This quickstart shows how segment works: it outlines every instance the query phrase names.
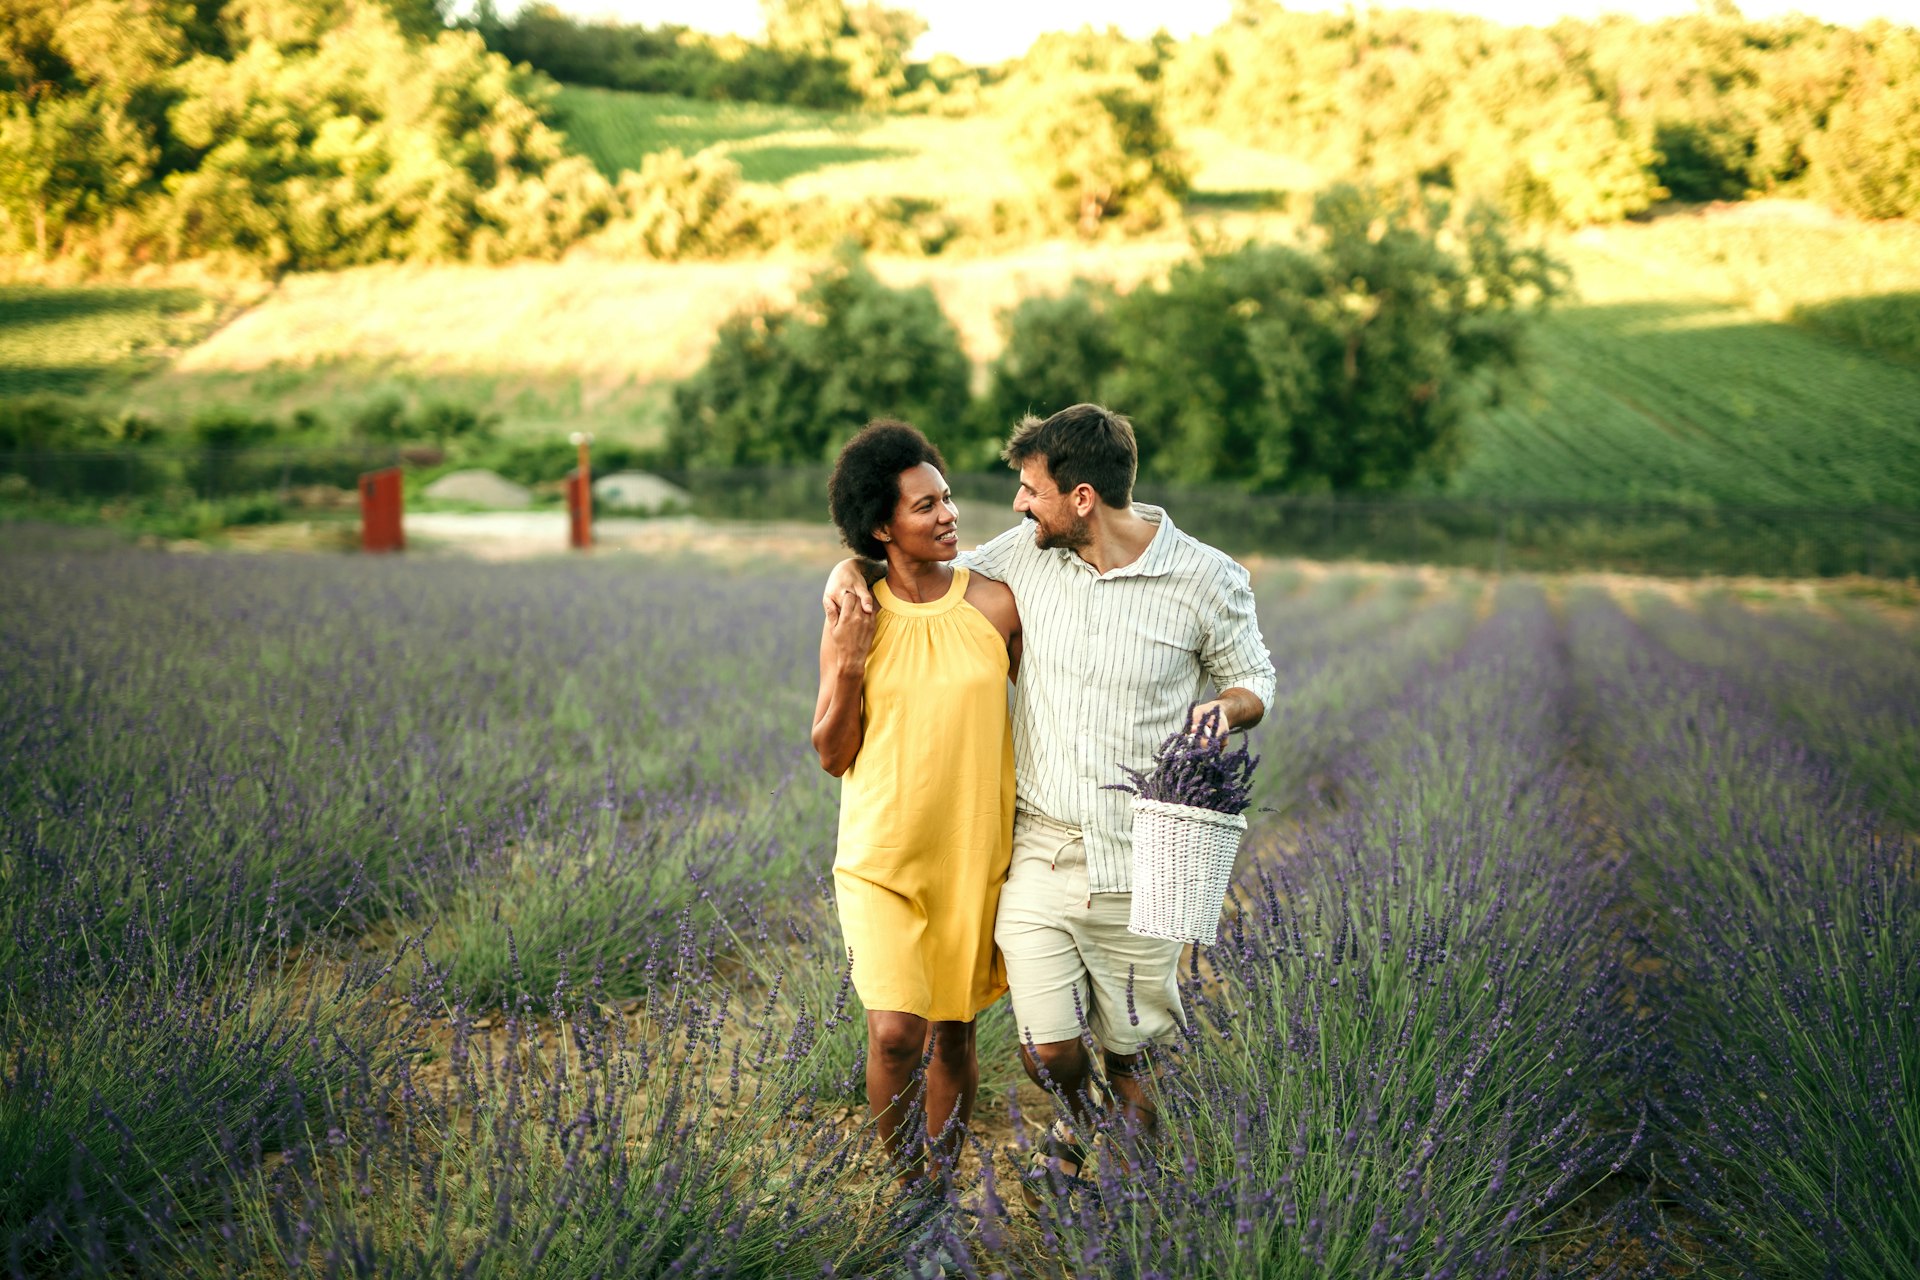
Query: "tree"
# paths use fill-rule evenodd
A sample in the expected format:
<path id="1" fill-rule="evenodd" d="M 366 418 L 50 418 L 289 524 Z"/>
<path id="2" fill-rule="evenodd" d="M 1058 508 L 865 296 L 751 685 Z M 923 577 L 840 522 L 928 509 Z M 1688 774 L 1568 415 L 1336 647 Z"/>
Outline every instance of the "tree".
<path id="1" fill-rule="evenodd" d="M 705 366 L 677 389 L 668 450 L 684 465 L 719 467 L 805 464 L 826 461 L 845 440 L 873 417 L 892 416 L 912 421 L 937 439 L 963 442 L 968 428 L 968 364 L 955 331 L 928 288 L 891 289 L 876 279 L 856 251 L 843 249 L 832 264 L 813 276 L 794 310 L 756 309 L 733 316 L 721 328 Z"/>
<path id="2" fill-rule="evenodd" d="M 1179 483 L 1230 482 L 1261 490 L 1381 492 L 1402 488 L 1423 474 L 1443 475 L 1453 459 L 1461 419 L 1481 393 L 1485 375 L 1518 361 L 1527 320 L 1563 286 L 1563 272 L 1541 252 L 1513 245 L 1499 217 L 1484 209 L 1456 219 L 1440 203 L 1394 204 L 1365 189 L 1340 186 L 1323 195 L 1314 205 L 1315 240 L 1297 245 L 1254 244 L 1180 264 L 1163 287 L 1144 286 L 1108 305 L 1113 358 L 1097 345 L 1064 341 L 1067 352 L 1084 352 L 1079 397 L 1096 393 L 1134 420 L 1143 474 Z M 1052 341 L 1037 321 L 1016 329 L 994 373 L 996 395 L 1016 395 L 1024 371 L 1042 369 Z M 1091 304 L 1071 295 L 1055 304 L 1074 333 L 1094 324 Z"/>
<path id="3" fill-rule="evenodd" d="M 63 247 L 70 228 L 98 221 L 125 202 L 144 177 L 153 152 L 144 135 L 103 92 L 64 97 L 49 95 L 34 103 L 6 102 L 0 122 L 0 219 L 11 232 L 13 241 L 44 260 Z"/>
<path id="4" fill-rule="evenodd" d="M 667 261 L 696 256 L 719 256 L 750 230 L 751 214 L 739 198 L 740 168 L 735 162 L 708 149 L 689 157 L 671 148 L 645 156 L 640 170 L 622 172 L 617 190 L 623 213 L 595 243 L 599 248 Z"/>
<path id="5" fill-rule="evenodd" d="M 1032 88 L 1023 98 L 1022 154 L 1058 224 L 1074 227 L 1082 237 L 1091 238 L 1106 224 L 1115 222 L 1132 231 L 1156 227 L 1175 214 L 1188 187 L 1187 167 L 1162 119 L 1156 95 L 1143 85 L 1103 77 L 1077 76 Z"/>
<path id="6" fill-rule="evenodd" d="M 1883 27 L 1870 33 L 1877 37 L 1876 71 L 1836 106 L 1825 130 L 1809 142 L 1809 154 L 1815 188 L 1841 207 L 1867 218 L 1920 217 L 1920 31 Z"/>
<path id="7" fill-rule="evenodd" d="M 1031 296 L 1000 316 L 1006 339 L 1002 352 L 990 369 L 988 389 L 978 408 L 982 439 L 998 440 L 1027 413 L 1043 417 L 1074 404 L 1103 398 L 1105 382 L 1121 360 L 1108 313 L 1114 300 L 1111 290 L 1078 280 L 1065 294 Z"/>
<path id="8" fill-rule="evenodd" d="M 70 251 L 177 257 L 222 254 L 274 268 L 331 266 L 387 258 L 550 254 L 597 228 L 616 208 L 612 188 L 544 123 L 542 88 L 485 51 L 473 34 L 446 32 L 435 0 L 9 0 L 0 11 L 0 235 L 39 253 Z"/>
<path id="9" fill-rule="evenodd" d="M 567 156 L 560 135 L 541 120 L 541 89 L 516 75 L 472 33 L 444 31 L 429 42 L 409 38 L 381 8 L 362 8 L 306 45 L 301 24 L 288 25 L 290 48 L 253 38 L 231 61 L 203 54 L 172 77 L 179 98 L 168 114 L 170 133 L 184 160 L 151 207 L 150 220 L 172 257 L 227 253 L 278 268 L 330 267 L 388 259 L 552 255 L 604 223 L 614 210 L 613 188 L 582 157 Z"/>
<path id="10" fill-rule="evenodd" d="M 927 30 L 924 20 L 911 10 L 887 8 L 873 0 L 851 5 L 842 0 L 761 0 L 768 44 L 778 50 L 844 63 L 851 87 L 867 101 L 876 105 L 901 92 L 907 86 L 906 63 L 912 45 Z"/>
<path id="11" fill-rule="evenodd" d="M 1017 152 L 1053 225 L 1074 228 L 1087 238 L 1112 222 L 1131 230 L 1152 228 L 1172 217 L 1188 187 L 1186 160 L 1176 147 L 1162 109 L 1160 79 L 1172 49 L 1165 37 L 1133 42 L 1117 30 L 1088 28 L 1039 36 L 1004 83 L 993 90 L 992 103 L 997 113 L 1014 121 Z"/>
<path id="12" fill-rule="evenodd" d="M 488 48 L 519 64 L 524 62 L 562 82 L 706 99 L 778 102 L 833 109 L 857 106 L 863 99 L 850 85 L 848 66 L 836 57 L 780 49 L 730 36 L 708 36 L 671 23 L 654 26 L 578 18 L 548 3 L 522 6 L 508 23 L 491 4 L 477 5 L 467 24 L 482 37 Z"/>

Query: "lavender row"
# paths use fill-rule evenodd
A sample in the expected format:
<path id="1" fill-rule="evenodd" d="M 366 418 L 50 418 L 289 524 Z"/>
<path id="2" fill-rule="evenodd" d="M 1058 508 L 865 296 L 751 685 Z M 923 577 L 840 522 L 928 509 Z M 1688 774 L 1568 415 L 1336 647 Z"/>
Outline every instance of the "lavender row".
<path id="1" fill-rule="evenodd" d="M 607 564 L 507 569 L 458 565 L 121 557 L 10 559 L 26 608 L 1 618 L 0 673 L 13 696 L 0 713 L 0 828 L 22 856 L 8 885 L 0 1055 L 11 1071 L 0 1140 L 14 1170 L 0 1217 L 14 1271 L 363 1271 L 375 1274 L 524 1273 L 558 1257 L 591 1270 L 666 1258 L 694 1275 L 775 1269 L 769 1251 L 792 1247 L 817 1266 L 861 1269 L 886 1253 L 891 1220 L 844 1200 L 850 1186 L 873 1201 L 887 1179 L 858 1155 L 858 1133 L 816 1117 L 783 1151 L 805 1175 L 755 1213 L 722 1214 L 789 1115 L 839 1104 L 858 1087 L 858 1009 L 822 914 L 779 906 L 824 866 L 832 790 L 796 761 L 812 675 L 809 583 Z M 672 1186 L 700 1186 L 695 1218 L 642 1211 L 622 1166 L 636 1137 L 624 1118 L 674 1109 Z M 628 1065 L 616 1082 L 593 1075 L 582 1111 L 531 1102 L 561 1051 Z M 749 991 L 758 1011 L 695 1043 L 656 1004 L 727 1008 Z M 414 936 L 369 977 L 332 953 L 367 927 Z M 490 1052 L 505 1021 L 522 1047 L 449 1093 L 445 1070 Z M 1298 616 L 1304 634 L 1352 626 L 1317 597 Z M 724 1099 L 659 1066 L 699 1050 L 702 1085 L 729 1080 Z M 140 1017 L 92 999 L 97 990 L 145 992 Z M 991 1078 L 1006 1079 L 1011 1046 L 987 1040 Z M 581 1118 L 607 1144 L 590 1159 L 576 1142 Z M 664 1041 L 617 1012 L 631 995 Z M 84 1057 L 98 1074 L 56 1069 Z M 156 1080 L 178 1105 L 154 1106 Z"/>
<path id="2" fill-rule="evenodd" d="M 859 1014 L 817 886 L 831 830 L 832 790 L 803 759 L 815 635 L 812 582 L 611 564 L 513 567 L 127 558 L 10 560 L 33 608 L 0 618 L 0 761 L 0 836 L 22 852 L 3 888 L 0 1168 L 21 1170 L 0 1206 L 11 1271 L 425 1275 L 874 1273 L 912 1262 L 907 1241 L 941 1239 L 964 1274 L 1594 1274 L 1661 1263 L 1662 1237 L 1643 1223 L 1648 1145 L 1687 1156 L 1681 1191 L 1733 1259 L 1789 1275 L 1777 1222 L 1813 1202 L 1772 1159 L 1788 1116 L 1803 1147 L 1851 1133 L 1795 1086 L 1844 1039 L 1880 1055 L 1867 1111 L 1912 1116 L 1910 1044 L 1876 1041 L 1884 1010 L 1912 1009 L 1912 854 L 1872 843 L 1839 776 L 1781 739 L 1771 715 L 1587 600 L 1563 629 L 1536 593 L 1504 591 L 1476 629 L 1473 599 L 1392 583 L 1350 601 L 1338 583 L 1262 599 L 1286 694 L 1254 743 L 1296 804 L 1309 777 L 1327 780 L 1298 839 L 1260 836 L 1228 936 L 1187 975 L 1197 1031 L 1167 1079 L 1168 1143 L 1135 1149 L 1139 1173 L 1053 1205 L 1038 1235 L 1003 1217 L 991 1186 L 934 1234 L 890 1202 L 887 1175 L 843 1104 L 858 1091 Z M 1631 990 L 1622 971 L 1622 879 L 1597 810 L 1612 801 L 1633 862 L 1691 914 L 1657 935 L 1682 986 Z M 1903 1170 L 1846 1153 L 1873 1176 L 1827 1197 L 1826 1240 L 1866 1197 L 1897 1228 Z M 1798 1042 L 1767 996 L 1833 1023 Z M 1712 952 L 1755 926 L 1779 960 Z M 1753 1030 L 1797 1047 L 1783 1084 Z M 1767 840 L 1784 849 L 1766 880 L 1745 848 Z M 1809 901 L 1799 936 L 1764 914 Z M 981 1045 L 1004 1084 L 1004 1028 Z M 1859 958 L 1857 916 L 1888 946 Z M 1842 984 L 1842 961 L 1882 984 Z"/>
<path id="3" fill-rule="evenodd" d="M 617 972 L 644 929 L 738 881 L 794 874 L 817 860 L 831 833 L 832 797 L 792 730 L 810 704 L 805 589 L 794 581 L 746 575 L 719 582 L 720 607 L 683 607 L 717 586 L 709 571 L 607 565 L 508 567 L 120 556 L 11 558 L 8 576 L 21 607 L 0 618 L 0 677 L 10 694 L 0 712 L 0 836 L 19 857 L 0 969 L 62 939 L 115 928 L 164 902 L 177 941 L 222 934 L 221 918 L 271 895 L 292 933 L 358 931 L 379 920 L 443 923 L 435 947 L 459 947 L 472 983 L 491 954 L 491 982 L 502 981 L 506 929 L 555 937 L 582 963 L 603 957 Z"/>
<path id="4" fill-rule="evenodd" d="M 1870 803 L 1909 830 L 1920 830 L 1920 656 L 1910 638 L 1871 618 L 1835 619 L 1781 604 L 1760 612 L 1724 599 L 1709 599 L 1690 609 L 1659 599 L 1640 601 L 1640 612 L 1652 636 L 1683 660 L 1710 670 L 1765 706 L 1773 718 L 1844 771 Z"/>
<path id="5" fill-rule="evenodd" d="M 737 1001 L 710 963 L 721 942 L 682 919 L 677 941 L 646 956 L 641 994 L 624 1008 L 597 979 L 497 1006 L 475 1005 L 408 941 L 380 969 L 260 970 L 199 985 L 147 985 L 8 1056 L 7 1096 L 62 1111 L 32 1127 L 0 1121 L 9 1174 L 0 1195 L 8 1274 L 479 1277 L 623 1275 L 867 1274 L 902 1253 L 919 1220 L 894 1211 L 893 1179 L 864 1130 L 844 1124 L 810 1092 L 819 1044 L 851 1015 L 844 983 L 835 1002 L 791 1018 Z M 410 955 L 420 972 L 404 997 L 390 980 Z M 18 1135 L 57 1131 L 69 1145 L 17 1144 Z M 77 1085 L 72 1065 L 114 1052 Z"/>
<path id="6" fill-rule="evenodd" d="M 1239 883 L 1240 907 L 1220 945 L 1197 954 L 1185 988 L 1197 1025 L 1165 1083 L 1164 1141 L 1131 1145 L 1132 1173 L 1104 1164 L 1097 1195 L 1060 1196 L 1046 1228 L 1070 1266 L 1085 1273 L 1176 1276 L 1600 1275 L 1629 1255 L 1618 1243 L 1637 1230 L 1635 1197 L 1615 1197 L 1605 1212 L 1589 1192 L 1628 1167 L 1644 1142 L 1646 1120 L 1626 1085 L 1648 1070 L 1653 1037 L 1624 997 L 1621 954 L 1606 923 L 1618 893 L 1617 869 L 1590 847 L 1568 769 L 1570 681 L 1550 619 L 1538 597 L 1510 596 L 1434 678 L 1408 689 L 1366 727 L 1369 786 L 1360 803 L 1306 831 L 1295 850 L 1274 850 Z"/>
<path id="7" fill-rule="evenodd" d="M 1255 781 L 1255 805 L 1288 813 L 1304 813 L 1317 805 L 1338 804 L 1347 785 L 1345 776 L 1373 717 L 1403 687 L 1417 684 L 1455 653 L 1473 629 L 1479 594 L 1476 584 L 1456 585 L 1436 593 L 1416 578 L 1389 577 L 1370 584 L 1366 579 L 1334 577 L 1299 598 L 1262 599 L 1263 630 L 1277 670 L 1275 700 L 1266 717 L 1267 732 L 1284 734 L 1284 750 L 1267 752 Z"/>
<path id="8" fill-rule="evenodd" d="M 803 717 L 812 675 L 802 587 L 770 576 L 723 580 L 724 608 L 682 608 L 715 587 L 710 572 L 608 565 L 495 569 L 460 564 L 188 559 L 126 553 L 75 558 L 10 556 L 4 565 L 15 608 L 0 617 L 0 841 L 8 851 L 0 947 L 0 1241 L 13 1273 L 122 1271 L 205 1240 L 212 1212 L 302 1151 L 353 1150 L 343 1100 L 385 1115 L 400 1067 L 432 1047 L 395 1044 L 390 1000 L 432 975 L 470 1004 L 588 981 L 615 998 L 643 989 L 687 962 L 669 945 L 685 921 L 740 914 L 815 864 L 831 829 L 831 797 L 787 723 Z M 416 934 L 376 982 L 331 955 L 371 927 L 377 936 Z"/>
<path id="9" fill-rule="evenodd" d="M 1644 993 L 1665 1008 L 1680 1068 L 1652 1096 L 1675 1150 L 1667 1189 L 1698 1215 L 1707 1259 L 1746 1274 L 1920 1276 L 1920 914 L 1920 885 L 1912 841 L 1886 829 L 1837 763 L 1806 748 L 1746 682 L 1683 659 L 1604 599 L 1587 598 L 1575 608 L 1574 648 L 1590 679 L 1602 747 L 1612 761 L 1621 840 L 1638 867 L 1652 940 L 1666 964 Z"/>

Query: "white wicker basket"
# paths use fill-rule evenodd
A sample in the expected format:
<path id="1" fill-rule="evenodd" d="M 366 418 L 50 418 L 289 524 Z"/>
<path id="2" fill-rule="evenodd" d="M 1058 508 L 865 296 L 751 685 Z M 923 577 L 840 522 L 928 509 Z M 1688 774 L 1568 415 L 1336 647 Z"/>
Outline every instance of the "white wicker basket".
<path id="1" fill-rule="evenodd" d="M 1138 935 L 1210 945 L 1215 941 L 1239 845 L 1248 825 L 1244 814 L 1231 814 L 1137 797 L 1133 801 L 1133 887 L 1128 931 Z"/>

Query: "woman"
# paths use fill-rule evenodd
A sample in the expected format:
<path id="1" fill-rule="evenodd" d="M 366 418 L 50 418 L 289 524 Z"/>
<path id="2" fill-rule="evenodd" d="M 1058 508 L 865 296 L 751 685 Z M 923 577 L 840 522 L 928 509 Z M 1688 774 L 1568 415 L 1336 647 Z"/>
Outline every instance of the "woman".
<path id="1" fill-rule="evenodd" d="M 878 1131 L 910 1187 L 926 1172 L 919 1144 L 900 1132 L 916 1098 L 915 1074 L 928 1050 L 924 1103 L 931 1146 L 941 1168 L 952 1168 L 961 1127 L 970 1120 L 978 1085 L 973 1019 L 1006 991 L 1003 962 L 993 943 L 995 911 L 1010 860 L 1015 775 L 1006 683 L 1017 674 L 1022 636 L 1013 597 L 1006 586 L 956 568 L 957 518 L 940 453 L 918 430 L 904 423 L 879 419 L 852 438 L 839 455 L 829 486 L 831 514 L 847 545 L 860 556 L 887 562 L 885 581 L 875 585 L 876 612 L 848 607 L 822 630 L 819 693 L 811 738 L 824 769 L 844 780 L 834 882 L 843 934 L 852 956 L 854 986 L 868 1011 L 867 1092 Z"/>

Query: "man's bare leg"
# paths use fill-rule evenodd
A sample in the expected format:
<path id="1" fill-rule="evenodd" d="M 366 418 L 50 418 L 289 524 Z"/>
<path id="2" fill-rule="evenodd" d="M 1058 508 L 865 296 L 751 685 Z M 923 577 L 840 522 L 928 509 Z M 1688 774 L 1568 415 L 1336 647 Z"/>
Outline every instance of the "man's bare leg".
<path id="1" fill-rule="evenodd" d="M 1122 1055 L 1109 1052 L 1105 1054 L 1106 1071 L 1126 1127 L 1124 1132 L 1144 1138 L 1151 1136 L 1157 1129 L 1157 1110 L 1148 1087 L 1153 1073 L 1149 1054 L 1143 1051 L 1128 1055 Z M 1122 1168 L 1128 1167 L 1127 1142 L 1123 1140 L 1113 1145 L 1112 1152 Z"/>
<path id="2" fill-rule="evenodd" d="M 1023 1067 L 1034 1084 L 1054 1090 L 1063 1098 L 1076 1122 L 1076 1129 L 1090 1135 L 1095 1117 L 1090 1111 L 1093 1082 L 1092 1062 L 1084 1044 L 1078 1039 L 1021 1046 L 1020 1054 Z"/>

